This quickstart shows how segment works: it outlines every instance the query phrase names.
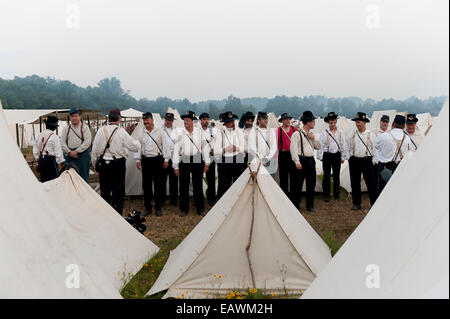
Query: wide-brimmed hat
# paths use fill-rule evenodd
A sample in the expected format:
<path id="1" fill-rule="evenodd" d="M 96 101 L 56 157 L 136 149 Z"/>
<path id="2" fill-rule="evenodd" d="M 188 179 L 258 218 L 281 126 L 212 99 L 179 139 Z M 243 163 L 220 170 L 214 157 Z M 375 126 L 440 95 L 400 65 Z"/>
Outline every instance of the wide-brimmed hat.
<path id="1" fill-rule="evenodd" d="M 398 114 L 397 114 L 394 119 L 394 123 L 400 125 L 404 125 L 406 122 L 406 117 L 402 115 Z"/>
<path id="2" fill-rule="evenodd" d="M 239 117 L 231 112 L 232 111 L 228 111 L 223 113 L 220 115 L 220 121 L 224 123 L 226 123 L 237 120 Z"/>
<path id="3" fill-rule="evenodd" d="M 337 120 L 339 118 L 337 114 L 334 112 L 329 112 L 325 118 L 324 119 L 324 120 L 327 124 L 329 120 Z"/>
<path id="4" fill-rule="evenodd" d="M 316 119 L 316 118 L 311 111 L 307 110 L 308 111 L 304 111 L 303 114 L 300 119 L 303 122 L 308 122 Z"/>
<path id="5" fill-rule="evenodd" d="M 58 121 L 59 123 L 59 119 L 57 117 L 53 116 L 48 116 L 44 121 L 46 125 L 47 126 L 51 127 L 55 127 L 59 126 Z"/>
<path id="6" fill-rule="evenodd" d="M 246 121 L 246 120 L 250 119 L 254 120 L 255 116 L 251 111 L 248 111 L 244 113 L 241 118 L 242 121 Z"/>
<path id="7" fill-rule="evenodd" d="M 355 118 L 352 119 L 352 121 L 363 121 L 367 123 L 371 121 L 369 119 L 366 114 L 367 113 L 361 112 L 357 112 Z"/>
<path id="8" fill-rule="evenodd" d="M 413 124 L 418 122 L 418 117 L 417 119 L 416 114 L 408 114 L 406 118 L 406 123 L 409 124 Z"/>
<path id="9" fill-rule="evenodd" d="M 281 122 L 286 119 L 292 120 L 290 119 L 294 118 L 287 113 L 282 113 L 278 121 Z"/>
<path id="10" fill-rule="evenodd" d="M 183 120 L 187 118 L 189 119 L 196 120 L 197 120 L 197 117 L 195 116 L 195 112 L 194 112 L 190 110 L 189 110 L 183 115 L 181 115 L 181 119 L 183 119 Z"/>
<path id="11" fill-rule="evenodd" d="M 173 121 L 175 118 L 173 113 L 167 112 L 164 117 L 164 119 L 171 121 Z"/>

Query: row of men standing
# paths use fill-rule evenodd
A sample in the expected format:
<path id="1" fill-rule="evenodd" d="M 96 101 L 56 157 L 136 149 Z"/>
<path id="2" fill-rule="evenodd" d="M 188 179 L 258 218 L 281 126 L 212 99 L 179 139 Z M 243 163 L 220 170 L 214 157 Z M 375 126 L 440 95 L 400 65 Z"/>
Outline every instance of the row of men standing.
<path id="1" fill-rule="evenodd" d="M 101 196 L 122 214 L 125 191 L 125 159 L 132 151 L 138 169 L 142 171 L 145 209 L 144 216 L 152 213 L 152 199 L 157 216 L 162 215 L 162 208 L 166 198 L 166 183 L 169 178 L 170 203 L 175 206 L 180 193 L 180 215 L 185 216 L 189 211 L 189 186 L 191 178 L 197 214 L 204 215 L 203 182 L 203 172 L 208 185 L 207 200 L 211 206 L 221 197 L 246 168 L 248 163 L 258 159 L 272 175 L 277 169 L 276 155 L 278 154 L 280 185 L 296 207 L 300 205 L 301 191 L 306 181 L 306 207 L 309 212 L 314 212 L 314 191 L 316 183 L 315 152 L 323 164 L 324 175 L 323 186 L 325 201 L 330 201 L 330 178 L 333 171 L 333 191 L 335 199 L 339 199 L 339 177 L 341 164 L 348 158 L 349 163 L 353 202 L 353 209 L 361 209 L 361 174 L 365 179 L 372 205 L 386 183 L 386 169 L 393 172 L 405 151 L 417 149 L 422 137 L 414 130 L 417 119 L 413 113 L 407 118 L 396 116 L 392 130 L 388 130 L 389 117 L 383 116 L 380 122 L 380 129 L 372 133 L 365 127 L 369 120 L 364 113 L 358 112 L 355 118 L 356 129 L 349 138 L 336 125 L 338 116 L 331 111 L 325 119 L 329 126 L 317 140 L 312 132 L 316 119 L 311 111 L 305 111 L 300 119 L 304 126 L 300 129 L 291 125 L 292 117 L 285 113 L 279 119 L 282 125 L 276 129 L 268 129 L 268 115 L 262 111 L 257 114 L 257 126 L 252 125 L 255 117 L 250 111 L 243 114 L 239 127 L 234 126 L 238 117 L 230 112 L 220 114 L 224 128 L 220 130 L 209 126 L 209 115 L 205 113 L 200 114 L 200 128 L 194 127 L 195 113 L 190 111 L 180 117 L 184 120 L 184 128 L 178 129 L 173 128 L 174 114 L 166 113 L 164 125 L 160 128 L 154 126 L 152 113 L 143 114 L 144 126 L 134 140 L 120 125 L 120 109 L 114 109 L 109 112 L 109 124 L 101 128 L 96 134 L 92 149 L 92 164 L 99 173 Z M 58 165 L 66 161 L 77 166 L 82 177 L 87 181 L 89 176 L 89 149 L 91 137 L 89 128 L 82 123 L 79 110 L 70 110 L 71 123 L 62 131 L 60 140 L 54 133 L 58 121 L 49 116 L 46 121 L 47 128 L 36 141 L 33 154 L 40 164 L 41 182 L 57 177 Z M 215 180 L 216 164 L 218 173 L 218 188 L 216 197 Z M 407 122 L 407 133 L 403 132 L 405 121 Z M 392 152 L 395 158 L 389 159 Z"/>

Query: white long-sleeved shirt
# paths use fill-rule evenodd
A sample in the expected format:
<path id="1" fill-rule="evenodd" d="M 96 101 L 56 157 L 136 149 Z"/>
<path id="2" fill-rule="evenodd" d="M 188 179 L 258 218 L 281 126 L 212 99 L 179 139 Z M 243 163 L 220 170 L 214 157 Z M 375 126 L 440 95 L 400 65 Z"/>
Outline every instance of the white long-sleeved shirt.
<path id="1" fill-rule="evenodd" d="M 423 141 L 424 137 L 422 133 L 421 133 L 416 130 L 414 133 L 414 134 L 409 135 L 411 134 L 407 133 L 411 141 L 412 147 L 411 151 L 416 151 L 420 146 Z"/>
<path id="2" fill-rule="evenodd" d="M 242 131 L 244 138 L 244 153 L 249 153 L 248 146 L 248 140 L 250 133 L 253 129 L 253 127 L 249 127 L 251 128 L 243 128 Z"/>
<path id="3" fill-rule="evenodd" d="M 113 124 L 108 125 L 104 126 L 98 130 L 94 139 L 92 150 L 92 155 L 91 157 L 94 168 L 98 159 L 103 153 L 106 147 L 107 141 L 115 129 L 118 128 L 111 140 L 109 149 L 105 151 L 104 159 L 109 160 L 125 158 L 129 155 L 129 152 L 138 152 L 140 148 L 140 144 L 139 141 L 131 137 L 124 128 L 119 127 Z"/>
<path id="4" fill-rule="evenodd" d="M 312 140 L 306 137 L 307 133 L 302 129 L 297 130 L 299 131 L 294 132 L 291 138 L 291 145 L 290 149 L 291 157 L 295 164 L 300 164 L 299 156 L 314 157 L 315 153 L 315 150 L 319 150 L 321 147 L 321 142 L 317 139 Z M 304 150 L 302 154 L 302 149 Z M 303 144 L 303 148 L 302 147 Z"/>
<path id="5" fill-rule="evenodd" d="M 207 147 L 207 142 L 200 129 L 196 127 L 194 127 L 191 135 L 185 128 L 179 130 L 179 135 L 174 147 L 173 159 L 172 160 L 172 165 L 175 170 L 179 170 L 179 165 L 181 161 L 183 156 L 202 156 L 204 161 L 206 165 L 210 165 L 211 161 L 209 154 L 209 147 Z"/>
<path id="6" fill-rule="evenodd" d="M 136 137 L 140 144 L 140 148 L 138 152 L 134 153 L 134 157 L 138 163 L 142 157 L 155 157 L 160 155 L 167 156 L 166 152 L 168 152 L 170 158 L 170 150 L 164 150 L 163 134 L 161 129 L 154 127 L 151 132 L 144 127 L 142 127 L 138 133 Z"/>
<path id="7" fill-rule="evenodd" d="M 207 143 L 206 147 L 209 148 L 208 153 L 210 154 L 211 151 L 215 152 L 214 151 L 214 147 L 217 137 L 217 136 L 219 133 L 217 129 L 210 126 L 209 126 L 205 129 L 204 130 L 201 126 L 200 129 L 203 135 L 203 137 L 206 141 Z"/>
<path id="8" fill-rule="evenodd" d="M 349 136 L 346 143 L 347 145 L 347 154 L 348 158 L 353 156 L 358 158 L 371 157 L 373 162 L 375 163 L 378 161 L 376 153 L 374 147 L 375 137 L 374 133 L 367 129 L 361 134 L 356 128 Z M 363 140 L 367 147 L 362 143 Z M 360 135 L 361 139 L 357 136 Z"/>
<path id="9" fill-rule="evenodd" d="M 56 158 L 56 162 L 59 164 L 65 162 L 62 149 L 60 139 L 55 132 L 48 129 L 46 129 L 37 137 L 33 146 L 33 155 L 36 161 L 38 160 L 41 152 L 42 151 L 43 156 L 53 156 Z M 45 142 L 46 144 L 44 148 Z"/>
<path id="10" fill-rule="evenodd" d="M 400 129 L 395 128 L 378 136 L 375 142 L 374 146 L 378 153 L 378 161 L 381 163 L 387 163 L 393 161 L 399 145 L 404 135 L 406 137 L 401 145 L 400 151 L 395 160 L 396 163 L 400 162 L 404 154 L 413 148 L 411 142 L 410 138 Z"/>
<path id="11" fill-rule="evenodd" d="M 173 158 L 173 154 L 176 141 L 178 140 L 179 132 L 180 130 L 174 127 L 169 128 L 164 125 L 161 128 L 161 129 L 163 136 L 163 148 L 168 151 L 164 153 L 164 161 L 167 162 Z"/>
<path id="12" fill-rule="evenodd" d="M 92 141 L 92 137 L 91 132 L 89 126 L 81 123 L 76 126 L 70 124 L 62 129 L 60 136 L 61 140 L 61 145 L 64 153 L 68 154 L 70 151 L 75 150 L 81 153 L 87 150 L 91 145 Z"/>
<path id="13" fill-rule="evenodd" d="M 270 161 L 274 157 L 278 149 L 276 133 L 274 129 L 255 127 L 250 133 L 248 139 L 248 149 L 249 155 L 255 156 L 260 159 L 265 159 L 263 160 Z"/>
<path id="14" fill-rule="evenodd" d="M 238 128 L 230 129 L 225 127 L 218 132 L 215 142 L 214 147 L 214 153 L 216 161 L 220 162 L 220 157 L 223 156 L 227 157 L 231 157 L 235 156 L 240 153 L 244 154 L 244 134 L 242 130 Z M 237 151 L 233 153 L 232 147 L 233 145 L 237 147 Z"/>
<path id="15" fill-rule="evenodd" d="M 321 148 L 317 153 L 317 158 L 322 161 L 323 157 L 323 153 L 327 152 L 328 153 L 332 153 L 334 154 L 340 151 L 341 155 L 341 160 L 345 160 L 347 157 L 346 151 L 347 149 L 345 135 L 343 131 L 338 128 L 334 134 L 328 129 L 325 129 L 320 135 L 319 140 L 321 144 Z M 332 134 L 333 138 L 329 135 Z"/>

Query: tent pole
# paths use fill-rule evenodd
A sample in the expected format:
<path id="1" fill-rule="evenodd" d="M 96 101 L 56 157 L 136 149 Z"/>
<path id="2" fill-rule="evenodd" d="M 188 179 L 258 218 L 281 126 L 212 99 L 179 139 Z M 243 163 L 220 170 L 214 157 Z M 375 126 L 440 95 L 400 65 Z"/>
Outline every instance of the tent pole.
<path id="1" fill-rule="evenodd" d="M 39 120 L 40 133 L 42 133 L 42 118 L 40 115 Z"/>
<path id="2" fill-rule="evenodd" d="M 252 283 L 254 289 L 256 288 L 255 279 L 254 273 L 251 260 L 250 259 L 249 250 L 251 246 L 253 233 L 254 223 L 255 210 L 255 206 L 256 184 L 256 176 L 254 176 L 250 168 L 251 177 L 253 184 L 252 206 L 252 214 L 250 230 L 248 242 L 246 249 L 246 252 L 250 271 L 251 275 Z"/>
<path id="3" fill-rule="evenodd" d="M 20 144 L 19 133 L 19 127 L 17 122 L 16 124 L 16 139 L 18 147 L 20 148 Z"/>

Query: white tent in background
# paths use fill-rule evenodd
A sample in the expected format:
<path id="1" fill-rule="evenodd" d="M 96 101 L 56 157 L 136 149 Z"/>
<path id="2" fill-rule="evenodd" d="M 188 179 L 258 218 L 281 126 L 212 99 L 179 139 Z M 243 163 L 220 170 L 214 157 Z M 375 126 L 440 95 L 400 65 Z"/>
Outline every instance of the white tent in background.
<path id="1" fill-rule="evenodd" d="M 291 292 L 306 289 L 329 261 L 331 257 L 328 247 L 293 205 L 265 169 L 261 167 L 254 182 L 248 169 L 238 179 L 195 228 L 171 254 L 158 279 L 148 293 L 150 295 L 168 289 L 165 297 L 177 297 L 183 294 L 187 298 L 203 298 L 214 297 L 218 294 L 223 294 L 232 289 L 260 288 L 275 293 L 284 293 L 284 288 Z"/>
<path id="2" fill-rule="evenodd" d="M 279 121 L 278 123 L 278 117 L 277 119 L 276 115 L 272 112 L 268 114 L 268 127 L 271 128 L 275 129 L 279 127 L 280 125 Z"/>
<path id="3" fill-rule="evenodd" d="M 345 189 L 348 193 L 352 193 L 351 184 L 350 174 L 348 161 L 346 161 L 341 165 L 340 178 L 340 183 L 341 187 Z M 365 182 L 363 177 L 361 175 L 361 190 L 362 192 L 366 192 L 368 191 L 367 186 Z"/>
<path id="4" fill-rule="evenodd" d="M 154 126 L 159 128 L 163 126 L 164 122 L 164 121 L 159 113 L 152 113 L 154 124 Z"/>
<path id="5" fill-rule="evenodd" d="M 129 109 L 123 110 L 121 112 L 121 117 L 124 118 L 142 118 L 142 116 L 143 112 L 139 111 L 132 108 L 127 108 Z"/>
<path id="6" fill-rule="evenodd" d="M 434 122 L 434 120 L 430 113 L 428 112 L 426 113 L 421 113 L 416 115 L 418 120 L 417 125 L 417 126 L 422 133 L 424 134 L 427 132 L 428 128 L 432 126 Z"/>
<path id="7" fill-rule="evenodd" d="M 443 140 L 449 140 L 449 126 L 448 122 L 449 108 L 447 100 L 436 123 L 422 145 L 406 163 L 402 163 L 400 170 L 395 173 L 366 217 L 306 292 L 303 298 L 449 298 L 449 183 L 447 178 L 449 174 L 449 148 L 440 146 Z M 379 283 L 379 288 L 373 287 Z"/>
<path id="8" fill-rule="evenodd" d="M 0 202 L 2 206 L 0 210 L 0 276 L 0 298 L 120 298 L 121 296 L 109 277 L 104 272 L 104 265 L 91 262 L 93 257 L 82 243 L 79 232 L 75 230 L 67 221 L 62 211 L 58 209 L 30 170 L 14 141 L 11 137 L 0 105 L 0 134 L 4 156 L 0 157 Z M 76 282 L 77 277 L 80 281 L 79 288 L 75 288 Z"/>
<path id="9" fill-rule="evenodd" d="M 128 280 L 130 275 L 134 275 L 151 257 L 159 251 L 158 247 L 136 230 L 93 190 L 74 170 L 64 172 L 59 178 L 42 184 L 44 188 L 56 209 L 63 215 L 71 227 L 79 236 L 80 240 L 79 244 L 87 254 L 90 263 L 100 265 L 103 272 L 118 291 L 123 287 L 124 282 Z"/>
<path id="10" fill-rule="evenodd" d="M 180 115 L 178 111 L 177 110 L 170 107 L 169 108 L 168 106 L 167 113 L 173 113 L 175 118 L 174 123 L 174 127 L 179 128 L 183 128 L 184 126 L 184 121 L 182 120 Z"/>
<path id="11" fill-rule="evenodd" d="M 136 196 L 143 195 L 142 182 L 142 173 L 137 169 L 136 162 L 134 158 L 133 154 L 129 154 L 126 160 L 126 164 L 125 187 L 125 196 Z M 139 131 L 144 127 L 142 119 L 135 128 L 131 135 L 132 137 L 136 139 Z"/>

